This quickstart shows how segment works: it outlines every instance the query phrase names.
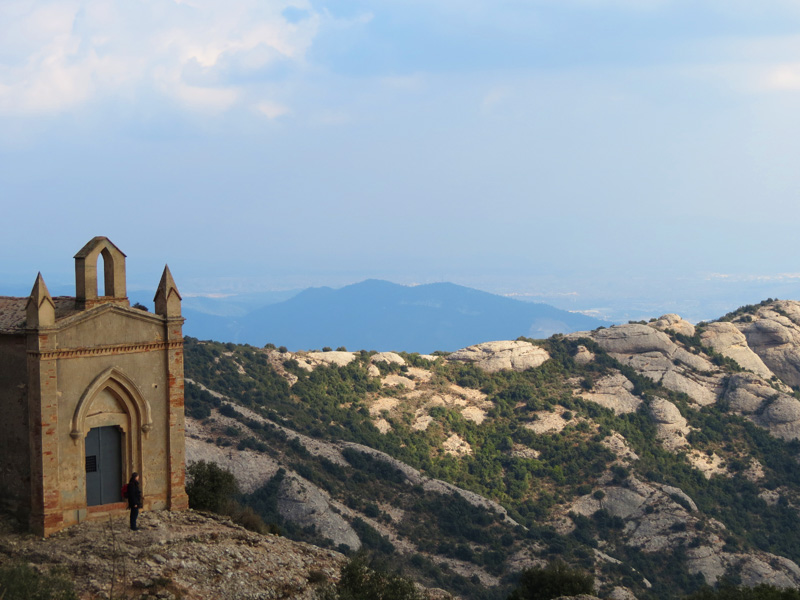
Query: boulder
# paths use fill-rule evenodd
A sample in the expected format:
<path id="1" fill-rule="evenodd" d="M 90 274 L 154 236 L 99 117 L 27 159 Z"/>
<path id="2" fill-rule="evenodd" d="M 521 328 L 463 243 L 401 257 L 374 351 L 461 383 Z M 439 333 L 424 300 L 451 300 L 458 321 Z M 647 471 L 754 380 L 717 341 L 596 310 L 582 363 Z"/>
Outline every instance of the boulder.
<path id="1" fill-rule="evenodd" d="M 338 366 L 346 366 L 355 359 L 356 354 L 352 352 L 340 351 L 331 351 L 327 352 L 309 352 L 304 355 L 313 362 L 328 364 Z"/>
<path id="2" fill-rule="evenodd" d="M 321 490 L 297 476 L 287 475 L 281 482 L 278 493 L 277 504 L 278 510 L 282 517 L 303 527 L 313 526 L 319 534 L 332 540 L 336 545 L 345 544 L 353 550 L 360 549 L 361 543 L 357 535 L 344 518 L 333 510 L 326 497 Z"/>
<path id="3" fill-rule="evenodd" d="M 592 336 L 599 345 L 606 351 L 612 354 L 642 354 L 652 352 L 670 356 L 675 352 L 676 346 L 665 333 L 656 330 L 646 325 L 638 324 L 628 324 L 611 327 L 592 332 Z"/>
<path id="4" fill-rule="evenodd" d="M 497 341 L 479 344 L 456 351 L 446 358 L 450 361 L 457 361 L 474 364 L 487 372 L 493 372 L 504 370 L 522 371 L 539 366 L 550 358 L 546 350 L 529 342 L 523 341 Z"/>
<path id="5" fill-rule="evenodd" d="M 678 408 L 670 402 L 661 398 L 653 398 L 650 403 L 650 414 L 654 421 L 659 424 L 686 426 L 686 420 L 681 414 Z"/>
<path id="6" fill-rule="evenodd" d="M 371 357 L 371 362 L 374 363 L 383 362 L 393 364 L 406 365 L 405 361 L 402 356 L 396 353 L 392 352 L 379 352 Z"/>
<path id="7" fill-rule="evenodd" d="M 706 346 L 710 347 L 721 354 L 734 360 L 742 367 L 768 379 L 774 375 L 757 354 L 749 348 L 745 335 L 731 322 L 715 322 L 707 325 L 700 335 L 701 342 Z"/>
<path id="8" fill-rule="evenodd" d="M 694 336 L 695 332 L 695 326 L 684 320 L 677 314 L 671 313 L 662 316 L 655 321 L 648 323 L 648 325 L 660 331 L 664 331 L 668 329 L 680 334 L 690 337 Z"/>
<path id="9" fill-rule="evenodd" d="M 595 359 L 595 355 L 584 346 L 580 344 L 577 349 L 577 353 L 573 358 L 577 364 L 584 365 Z"/>
<path id="10" fill-rule="evenodd" d="M 673 342 L 668 335 L 649 326 L 638 324 L 627 324 L 592 332 L 591 335 L 601 347 L 622 363 L 633 368 L 638 372 L 674 391 L 685 393 L 698 404 L 705 405 L 715 402 L 721 390 L 722 374 L 714 365 L 701 356 L 692 353 Z"/>
<path id="11" fill-rule="evenodd" d="M 653 398 L 650 403 L 650 413 L 651 417 L 656 424 L 657 433 L 657 437 L 668 450 L 676 451 L 688 444 L 686 437 L 690 430 L 685 419 L 675 405 L 665 399 L 659 398 Z"/>
<path id="12" fill-rule="evenodd" d="M 639 456 L 633 451 L 625 438 L 617 432 L 615 432 L 602 440 L 601 444 L 613 452 L 617 457 L 617 461 L 623 464 L 628 464 L 639 459 Z"/>
<path id="13" fill-rule="evenodd" d="M 761 416 L 764 421 L 769 423 L 780 424 L 790 423 L 800 421 L 800 402 L 796 399 L 785 395 L 781 395 L 767 406 Z"/>
<path id="14" fill-rule="evenodd" d="M 756 424 L 766 429 L 774 436 L 787 440 L 800 439 L 800 401 L 793 397 L 777 390 L 756 375 L 746 374 L 737 374 L 730 377 L 724 397 L 728 401 L 731 410 L 744 415 Z"/>
<path id="15" fill-rule="evenodd" d="M 731 410 L 745 415 L 757 412 L 767 399 L 775 396 L 778 392 L 770 386 L 761 378 L 755 375 L 743 373 L 730 375 L 727 387 L 724 393 L 724 398 L 729 404 Z"/>
<path id="16" fill-rule="evenodd" d="M 646 552 L 658 552 L 685 545 L 697 536 L 690 526 L 698 521 L 698 517 L 686 509 L 685 504 L 694 508 L 694 503 L 679 489 L 642 481 L 630 476 L 622 485 L 602 488 L 605 494 L 602 498 L 596 498 L 594 493 L 579 497 L 565 510 L 586 516 L 590 516 L 603 508 L 613 516 L 621 518 L 626 522 L 623 532 L 626 545 L 638 548 Z M 676 497 L 680 498 L 681 502 L 675 502 Z"/>
<path id="17" fill-rule="evenodd" d="M 575 389 L 573 393 L 614 411 L 616 415 L 635 412 L 643 401 L 631 393 L 635 386 L 619 371 L 598 380 L 590 391 Z"/>
<path id="18" fill-rule="evenodd" d="M 760 357 L 769 370 L 791 386 L 800 386 L 800 315 L 800 302 L 792 301 L 777 301 L 757 309 L 755 315 L 745 315 L 735 319 L 734 324 L 745 336 L 749 347 Z"/>

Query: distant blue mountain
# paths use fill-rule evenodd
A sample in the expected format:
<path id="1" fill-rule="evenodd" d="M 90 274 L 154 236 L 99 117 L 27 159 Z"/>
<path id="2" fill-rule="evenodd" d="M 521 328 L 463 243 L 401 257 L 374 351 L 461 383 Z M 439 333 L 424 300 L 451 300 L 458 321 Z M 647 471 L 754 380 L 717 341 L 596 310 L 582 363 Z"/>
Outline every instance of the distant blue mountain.
<path id="1" fill-rule="evenodd" d="M 338 289 L 324 287 L 306 289 L 288 300 L 262 307 L 243 316 L 229 317 L 217 316 L 185 310 L 186 321 L 185 332 L 194 337 L 262 346 L 269 343 L 295 350 L 346 347 L 351 350 L 405 351 L 427 353 L 437 350 L 450 351 L 481 342 L 521 337 L 544 338 L 553 334 L 593 329 L 609 323 L 580 314 L 566 311 L 547 305 L 519 301 L 450 283 L 438 283 L 410 287 L 379 280 L 367 280 Z"/>

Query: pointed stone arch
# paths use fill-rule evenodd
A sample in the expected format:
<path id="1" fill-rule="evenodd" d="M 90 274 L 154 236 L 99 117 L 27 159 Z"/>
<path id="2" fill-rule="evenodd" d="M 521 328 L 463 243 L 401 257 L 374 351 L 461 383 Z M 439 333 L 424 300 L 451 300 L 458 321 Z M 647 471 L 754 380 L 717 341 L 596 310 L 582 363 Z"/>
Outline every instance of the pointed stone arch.
<path id="1" fill-rule="evenodd" d="M 100 236 L 94 238 L 83 247 L 75 256 L 76 284 L 76 303 L 88 307 L 98 300 L 98 280 L 97 265 L 99 257 L 103 256 L 104 272 L 104 288 L 102 296 L 107 301 L 112 298 L 123 300 L 127 300 L 125 254 L 106 237 Z"/>
<path id="2" fill-rule="evenodd" d="M 143 435 L 147 435 L 152 426 L 152 411 L 149 403 L 144 397 L 136 384 L 126 374 L 116 367 L 111 367 L 99 374 L 86 389 L 78 402 L 72 418 L 70 435 L 81 448 L 82 460 L 86 459 L 84 441 L 92 429 L 106 427 L 117 427 L 121 435 L 121 455 L 122 480 L 126 481 L 134 471 L 141 472 L 143 464 Z M 85 479 L 82 486 L 88 485 Z"/>
<path id="3" fill-rule="evenodd" d="M 87 434 L 86 423 L 87 416 L 93 402 L 100 392 L 106 389 L 120 402 L 126 413 L 131 419 L 130 425 L 131 431 L 139 431 L 146 433 L 152 428 L 152 411 L 149 403 L 144 397 L 136 384 L 124 373 L 116 367 L 111 367 L 99 374 L 87 388 L 82 395 L 73 414 L 71 435 L 75 440 L 82 439 Z"/>

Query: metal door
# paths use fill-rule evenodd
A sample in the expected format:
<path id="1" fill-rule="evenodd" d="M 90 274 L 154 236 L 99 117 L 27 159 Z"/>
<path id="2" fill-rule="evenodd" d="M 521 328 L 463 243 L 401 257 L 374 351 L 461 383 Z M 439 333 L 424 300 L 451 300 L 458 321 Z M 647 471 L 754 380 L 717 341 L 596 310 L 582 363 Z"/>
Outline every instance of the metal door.
<path id="1" fill-rule="evenodd" d="M 88 506 L 107 504 L 122 501 L 121 490 L 122 483 L 121 432 L 117 426 L 109 426 L 91 429 L 85 440 L 85 458 L 87 501 Z"/>

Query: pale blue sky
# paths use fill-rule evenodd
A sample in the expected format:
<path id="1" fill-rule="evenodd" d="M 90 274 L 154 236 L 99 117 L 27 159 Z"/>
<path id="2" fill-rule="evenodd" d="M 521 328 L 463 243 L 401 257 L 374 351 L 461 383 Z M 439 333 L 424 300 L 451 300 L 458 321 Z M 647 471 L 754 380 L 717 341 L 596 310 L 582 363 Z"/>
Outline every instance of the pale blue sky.
<path id="1" fill-rule="evenodd" d="M 0 237 L 0 293 L 26 293 L 39 269 L 55 289 L 72 283 L 72 254 L 94 235 L 107 235 L 128 254 L 130 289 L 153 288 L 166 261 L 184 293 L 195 294 L 345 285 L 371 276 L 407 283 L 445 280 L 619 318 L 675 310 L 696 318 L 717 316 L 720 310 L 771 295 L 800 298 L 796 245 L 800 186 L 800 3 L 793 1 L 474 0 L 292 1 L 254 0 L 4 0 L 0 5 L 0 196 L 5 234 Z"/>

